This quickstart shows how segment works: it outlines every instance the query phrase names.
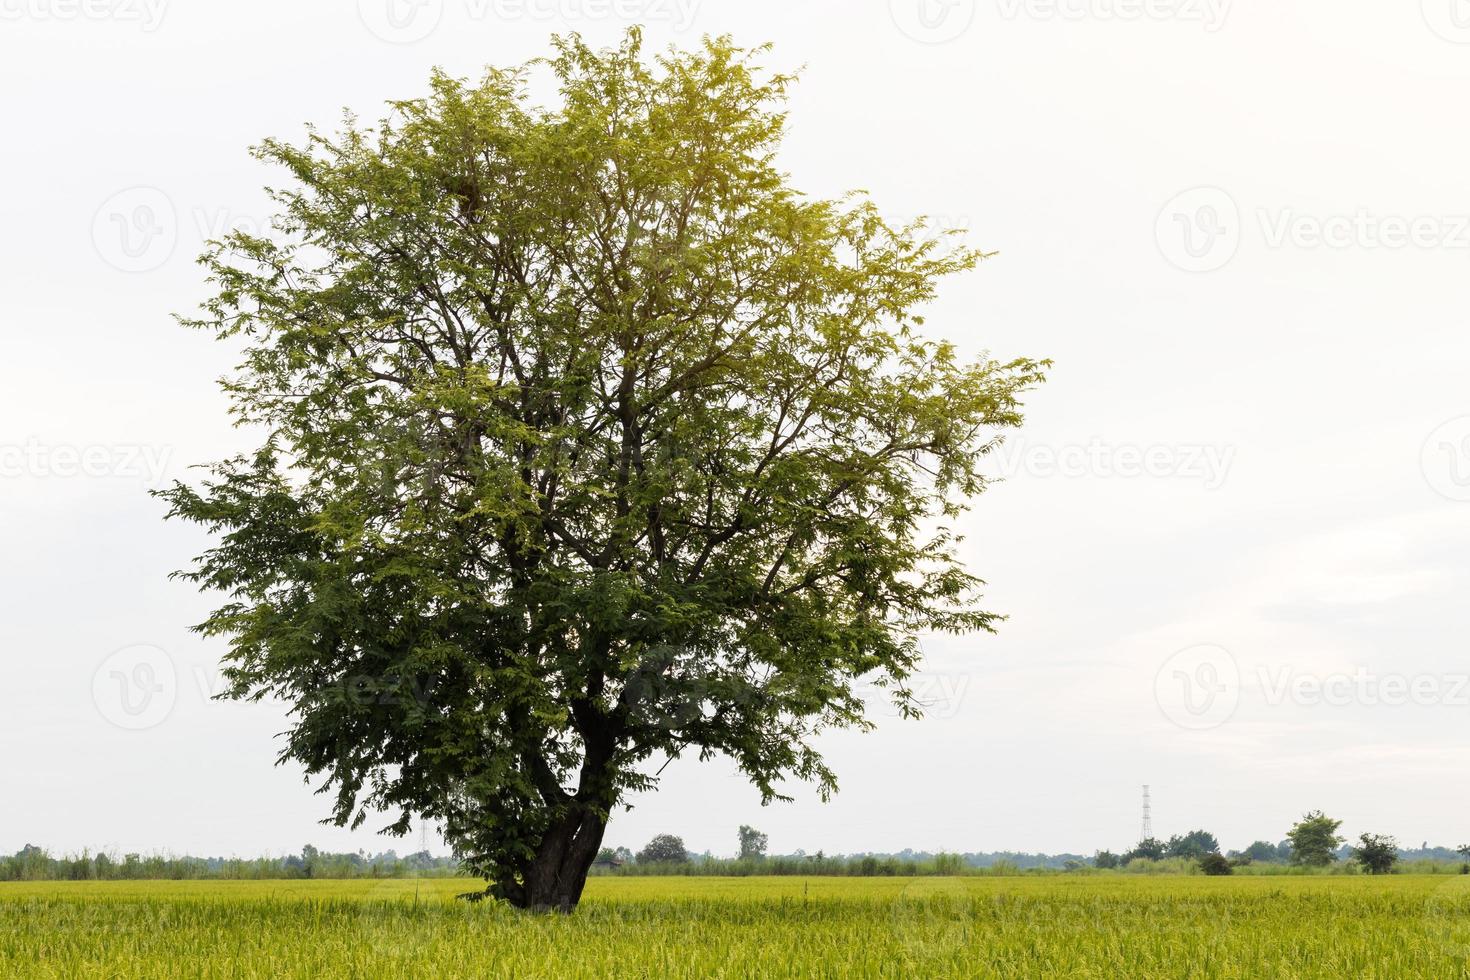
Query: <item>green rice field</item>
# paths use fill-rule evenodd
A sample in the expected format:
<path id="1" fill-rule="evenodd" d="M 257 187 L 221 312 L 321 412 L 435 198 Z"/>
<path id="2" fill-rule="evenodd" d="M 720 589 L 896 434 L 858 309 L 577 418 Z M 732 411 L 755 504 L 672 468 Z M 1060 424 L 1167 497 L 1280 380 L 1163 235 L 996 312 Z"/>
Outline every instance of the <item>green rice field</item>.
<path id="1" fill-rule="evenodd" d="M 1470 977 L 1470 876 L 1162 877 L 1095 875 L 1034 877 L 796 878 L 601 877 L 590 880 L 582 907 L 572 916 L 529 915 L 492 904 L 455 901 L 473 884 L 462 879 L 309 881 L 49 882 L 0 884 L 0 977 L 774 977 Z"/>

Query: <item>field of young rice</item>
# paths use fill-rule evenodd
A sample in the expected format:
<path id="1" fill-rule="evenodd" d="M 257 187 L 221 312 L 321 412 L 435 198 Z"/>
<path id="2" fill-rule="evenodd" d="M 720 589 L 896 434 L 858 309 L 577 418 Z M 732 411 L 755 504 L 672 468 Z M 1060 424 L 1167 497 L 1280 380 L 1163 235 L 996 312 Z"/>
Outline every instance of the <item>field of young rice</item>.
<path id="1" fill-rule="evenodd" d="M 1470 876 L 1385 877 L 1290 877 L 788 878 L 593 878 L 581 908 L 572 917 L 528 915 L 488 903 L 457 902 L 453 896 L 472 887 L 466 880 L 0 883 L 0 976 L 33 977 L 642 977 L 1055 976 L 1082 977 L 1470 977 Z"/>

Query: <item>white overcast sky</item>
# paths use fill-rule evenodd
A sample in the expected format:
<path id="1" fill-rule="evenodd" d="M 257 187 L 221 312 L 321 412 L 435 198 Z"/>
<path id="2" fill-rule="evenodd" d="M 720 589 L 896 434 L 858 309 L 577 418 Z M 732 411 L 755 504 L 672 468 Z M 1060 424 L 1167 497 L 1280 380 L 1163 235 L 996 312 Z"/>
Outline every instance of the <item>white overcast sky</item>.
<path id="1" fill-rule="evenodd" d="M 774 850 L 1082 850 L 1129 845 L 1138 836 L 1140 784 L 1152 784 L 1158 834 L 1207 827 L 1229 848 L 1280 836 L 1305 809 L 1321 808 L 1362 830 L 1451 845 L 1470 840 L 1470 605 L 1470 179 L 1470 5 L 1463 0 L 1363 4 L 1205 0 L 340 0 L 0 0 L 0 548 L 0 845 L 226 854 L 406 845 L 317 825 L 326 808 L 291 767 L 272 767 L 281 707 L 208 701 L 222 645 L 190 634 L 208 602 L 165 576 L 206 545 L 197 529 L 168 523 L 145 490 L 242 446 L 214 380 L 232 364 L 228 349 L 171 322 L 203 294 L 196 256 L 205 237 L 268 219 L 261 186 L 285 179 L 247 157 L 250 144 L 422 93 L 434 65 L 463 76 L 542 54 L 555 30 L 609 43 L 637 20 L 654 48 L 727 31 L 743 43 L 775 42 L 772 66 L 803 69 L 783 159 L 796 185 L 818 196 L 864 187 L 894 217 L 927 213 L 1000 255 L 947 287 L 929 325 L 968 350 L 1057 361 L 968 524 L 967 561 L 989 584 L 986 607 L 1010 615 L 998 635 L 926 641 L 931 719 L 902 723 L 877 706 L 878 732 L 824 739 L 843 792 L 767 808 L 726 762 L 671 764 L 661 790 L 614 818 L 607 841 L 636 847 L 657 831 L 679 832 L 693 849 L 731 852 L 740 822 L 768 831 Z"/>

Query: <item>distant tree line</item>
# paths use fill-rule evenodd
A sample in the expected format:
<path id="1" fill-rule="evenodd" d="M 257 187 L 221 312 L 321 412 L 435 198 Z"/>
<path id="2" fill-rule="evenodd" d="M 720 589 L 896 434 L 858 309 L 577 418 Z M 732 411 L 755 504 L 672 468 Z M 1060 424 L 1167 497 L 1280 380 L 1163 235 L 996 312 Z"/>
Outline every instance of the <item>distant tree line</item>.
<path id="1" fill-rule="evenodd" d="M 1456 849 L 1428 847 L 1427 842 L 1415 851 L 1400 848 L 1394 836 L 1362 833 L 1355 845 L 1347 845 L 1337 831 L 1343 822 L 1316 810 L 1307 813 L 1287 831 L 1285 839 L 1276 844 L 1258 839 L 1243 850 L 1222 854 L 1215 835 L 1201 829 L 1163 841 L 1148 837 L 1119 855 L 1105 850 L 1094 855 L 1093 866 L 1099 869 L 1144 869 L 1172 859 L 1188 862 L 1207 874 L 1229 874 L 1240 868 L 1257 864 L 1310 869 L 1326 869 L 1337 866 L 1369 874 L 1391 874 L 1403 859 L 1416 862 L 1415 870 L 1439 870 L 1433 866 L 1457 861 L 1459 871 L 1470 875 L 1470 844 Z"/>
<path id="2" fill-rule="evenodd" d="M 441 876 L 457 874 L 458 864 L 451 858 L 434 856 L 426 851 L 400 856 L 391 850 L 372 856 L 363 852 L 327 853 L 307 844 L 300 854 L 276 858 L 236 858 L 146 855 L 131 852 L 120 856 L 106 852 L 84 852 L 78 855 L 54 856 L 41 848 L 28 844 L 12 855 L 0 857 L 0 881 L 93 880 L 278 879 Z"/>
<path id="3" fill-rule="evenodd" d="M 603 847 L 592 870 L 594 874 L 649 875 L 824 875 L 847 876 L 1000 875 L 1122 870 L 1149 873 L 1195 873 L 1222 875 L 1257 866 L 1260 871 L 1333 869 L 1375 874 L 1392 873 L 1408 861 L 1415 871 L 1456 870 L 1470 875 L 1470 846 L 1403 849 L 1392 836 L 1365 833 L 1351 846 L 1337 833 L 1342 822 L 1314 810 L 1295 823 L 1279 844 L 1258 840 L 1242 850 L 1222 853 L 1216 835 L 1200 829 L 1162 841 L 1151 837 L 1122 852 L 1098 851 L 1090 861 L 1081 855 L 1010 852 L 930 852 L 907 849 L 896 853 L 816 854 L 768 854 L 769 836 L 745 824 L 737 830 L 738 857 L 727 858 L 691 853 L 680 836 L 658 834 L 636 853 L 625 847 Z M 327 853 L 307 844 L 299 854 L 276 858 L 179 857 L 99 852 L 56 857 L 31 844 L 11 856 L 0 856 L 0 881 L 35 880 L 383 878 L 456 875 L 461 867 L 453 857 L 435 857 L 426 850 L 400 857 L 392 850 L 371 856 L 363 852 Z"/>
<path id="4" fill-rule="evenodd" d="M 738 857 L 728 858 L 690 852 L 681 837 L 673 834 L 658 834 L 636 853 L 625 847 L 603 847 L 592 870 L 592 874 L 646 875 L 714 875 L 718 876 L 773 875 L 900 876 L 980 874 L 1013 874 L 1025 871 L 1066 871 L 1084 869 L 1087 859 L 1081 854 L 1034 854 L 1008 851 L 996 852 L 957 853 L 905 850 L 894 853 L 866 853 L 827 855 L 823 850 L 810 855 L 800 849 L 790 854 L 769 854 L 769 835 L 744 824 L 737 831 Z"/>

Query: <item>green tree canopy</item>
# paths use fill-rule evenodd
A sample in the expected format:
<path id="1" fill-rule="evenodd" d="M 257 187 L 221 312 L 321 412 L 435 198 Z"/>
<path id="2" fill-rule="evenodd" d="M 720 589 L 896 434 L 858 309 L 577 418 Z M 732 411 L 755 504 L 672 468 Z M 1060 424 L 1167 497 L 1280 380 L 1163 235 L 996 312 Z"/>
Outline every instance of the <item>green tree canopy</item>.
<path id="1" fill-rule="evenodd" d="M 1151 860 L 1159 860 L 1165 856 L 1165 844 L 1157 839 L 1150 837 L 1142 840 L 1122 856 L 1121 861 L 1125 864 L 1137 858 L 1145 858 Z"/>
<path id="2" fill-rule="evenodd" d="M 1219 844 L 1214 835 L 1204 830 L 1196 830 L 1183 835 L 1172 835 L 1165 846 L 1165 855 L 1171 857 L 1199 858 L 1204 855 L 1219 852 Z"/>
<path id="3" fill-rule="evenodd" d="M 1291 863 L 1309 866 L 1324 866 L 1334 861 L 1336 849 L 1344 840 L 1336 833 L 1342 821 L 1329 818 L 1319 810 L 1306 813 L 1302 820 L 1295 824 L 1286 836 L 1291 846 Z"/>
<path id="4" fill-rule="evenodd" d="M 1289 848 L 1284 852 L 1276 845 L 1268 842 L 1258 840 L 1253 842 L 1241 854 L 1252 861 L 1261 862 L 1274 862 L 1282 860 L 1289 854 Z"/>
<path id="5" fill-rule="evenodd" d="M 688 860 L 689 856 L 682 838 L 671 834 L 660 834 L 651 839 L 645 847 L 638 852 L 636 860 L 640 863 L 681 863 Z"/>
<path id="6" fill-rule="evenodd" d="M 1385 874 L 1390 872 L 1398 860 L 1398 844 L 1395 838 L 1391 836 L 1362 833 L 1359 839 L 1359 844 L 1353 848 L 1352 857 L 1368 874 Z"/>
<path id="7" fill-rule="evenodd" d="M 739 854 L 740 859 L 758 859 L 764 857 L 768 846 L 769 839 L 767 834 L 762 833 L 749 825 L 741 825 L 738 830 Z"/>
<path id="8" fill-rule="evenodd" d="M 183 577 L 227 597 L 200 629 L 228 640 L 226 697 L 282 697 L 293 711 L 282 754 L 322 780 L 343 825 L 385 810 L 399 835 L 418 817 L 439 820 L 467 867 L 489 879 L 490 893 L 526 907 L 575 906 L 614 805 L 653 784 L 650 757 L 729 755 L 768 801 L 787 779 L 813 780 L 824 797 L 837 783 L 811 740 L 823 728 L 866 727 L 857 679 L 877 678 L 908 716 L 920 713 L 909 687 L 921 632 L 991 630 L 997 617 L 975 605 L 978 580 L 958 562 L 954 521 L 986 482 L 978 466 L 1001 432 L 1020 423 L 1019 395 L 1040 380 L 1044 361 L 964 361 L 951 344 L 922 337 L 920 309 L 944 278 L 971 268 L 983 255 L 912 225 L 893 227 L 861 195 L 836 202 L 803 197 L 774 163 L 790 78 L 760 68 L 762 53 L 720 39 L 648 59 L 634 30 L 616 50 L 593 51 L 575 37 L 558 39 L 550 59 L 469 83 L 434 74 L 429 96 L 397 103 L 375 127 L 349 118 L 336 136 L 312 130 L 302 146 L 269 139 L 255 152 L 289 174 L 272 234 L 232 234 L 202 258 L 216 290 L 193 325 L 243 346 L 243 364 L 225 383 L 238 419 L 263 433 L 259 451 L 217 463 L 203 485 L 165 490 L 173 515 L 207 526 L 217 541 Z M 536 108 L 526 92 L 536 71 L 549 72 L 560 92 L 552 108 Z"/>
<path id="9" fill-rule="evenodd" d="M 1221 876 L 1233 874 L 1234 868 L 1231 861 L 1216 851 L 1212 851 L 1198 856 L 1200 870 L 1207 876 Z"/>

